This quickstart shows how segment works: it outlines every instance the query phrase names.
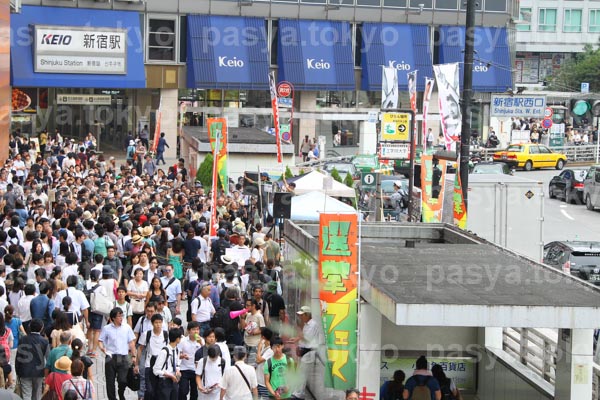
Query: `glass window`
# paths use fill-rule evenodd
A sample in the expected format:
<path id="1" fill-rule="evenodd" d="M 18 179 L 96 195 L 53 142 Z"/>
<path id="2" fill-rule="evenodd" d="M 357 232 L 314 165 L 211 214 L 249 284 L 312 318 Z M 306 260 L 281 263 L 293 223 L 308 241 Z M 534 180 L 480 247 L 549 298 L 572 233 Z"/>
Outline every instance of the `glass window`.
<path id="1" fill-rule="evenodd" d="M 326 0 L 301 0 L 302 3 L 312 3 L 325 4 L 326 2 Z"/>
<path id="2" fill-rule="evenodd" d="M 485 0 L 485 10 L 488 11 L 492 11 L 501 12 L 506 11 L 506 0 Z"/>
<path id="3" fill-rule="evenodd" d="M 441 9 L 454 10 L 458 9 L 458 0 L 436 0 L 435 8 L 437 9 Z"/>
<path id="4" fill-rule="evenodd" d="M 475 3 L 476 7 L 476 11 L 481 11 L 483 8 L 482 3 L 484 2 L 480 1 L 476 1 Z M 460 0 L 461 10 L 466 10 L 466 8 L 467 2 L 464 0 Z"/>
<path id="5" fill-rule="evenodd" d="M 352 108 L 356 107 L 356 91 L 321 91 L 317 93 L 317 108 Z"/>
<path id="6" fill-rule="evenodd" d="M 177 17 L 169 18 L 149 18 L 148 22 L 147 57 L 147 61 L 163 61 L 177 62 L 177 29 L 178 21 Z"/>
<path id="7" fill-rule="evenodd" d="M 516 25 L 516 29 L 519 31 L 531 31 L 531 23 L 532 11 L 531 7 L 521 7 L 520 10 L 519 19 L 520 23 Z"/>
<path id="8" fill-rule="evenodd" d="M 355 33 L 354 50 L 354 65 L 355 67 L 359 67 L 361 66 L 362 54 L 362 26 L 361 24 L 357 24 L 356 26 L 355 24 L 355 29 L 356 35 Z"/>
<path id="9" fill-rule="evenodd" d="M 263 91 L 257 90 L 243 90 L 239 92 L 239 100 L 242 108 L 271 108 L 271 104 L 270 93 L 268 90 Z"/>
<path id="10" fill-rule="evenodd" d="M 270 21 L 271 25 L 270 38 L 271 38 L 270 49 L 270 62 L 272 66 L 276 66 L 278 62 L 277 58 L 278 56 L 278 47 L 277 42 L 279 30 L 278 32 L 278 22 L 279 21 L 275 20 Z"/>
<path id="11" fill-rule="evenodd" d="M 384 2 L 384 7 L 406 7 L 407 3 L 407 1 L 405 0 L 383 0 Z"/>
<path id="12" fill-rule="evenodd" d="M 329 146 L 333 147 L 333 140 L 338 131 L 340 131 L 340 146 L 357 146 L 360 138 L 360 134 L 358 130 L 359 126 L 358 121 L 354 121 L 340 120 L 336 121 L 324 120 L 316 121 L 316 136 L 322 135 L 327 137 L 326 146 L 329 147 Z"/>
<path id="13" fill-rule="evenodd" d="M 563 28 L 563 32 L 581 32 L 582 18 L 582 9 L 566 9 L 565 14 Z"/>
<path id="14" fill-rule="evenodd" d="M 591 9 L 589 15 L 589 32 L 600 32 L 600 9 Z"/>
<path id="15" fill-rule="evenodd" d="M 361 6 L 380 6 L 381 4 L 381 0 L 355 0 L 357 1 L 357 5 Z"/>
<path id="16" fill-rule="evenodd" d="M 542 8 L 539 11 L 538 26 L 538 30 L 544 32 L 556 32 L 557 10 L 558 9 Z"/>

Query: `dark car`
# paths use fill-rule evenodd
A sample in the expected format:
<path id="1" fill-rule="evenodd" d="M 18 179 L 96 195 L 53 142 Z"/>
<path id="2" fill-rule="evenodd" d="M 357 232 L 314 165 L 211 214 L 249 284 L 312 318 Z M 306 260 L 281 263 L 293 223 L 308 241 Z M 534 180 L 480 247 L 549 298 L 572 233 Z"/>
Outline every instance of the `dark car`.
<path id="1" fill-rule="evenodd" d="M 600 242 L 592 241 L 556 241 L 544 245 L 544 263 L 559 269 L 565 270 L 570 270 L 571 274 L 596 285 L 600 285 Z"/>
<path id="2" fill-rule="evenodd" d="M 553 177 L 549 184 L 549 198 L 559 198 L 564 200 L 569 203 L 574 202 L 578 204 L 583 204 L 584 181 L 588 170 L 582 169 L 565 169 L 558 175 Z"/>
<path id="3" fill-rule="evenodd" d="M 473 168 L 471 172 L 473 174 L 503 174 L 512 175 L 512 171 L 510 167 L 506 163 L 500 162 L 483 162 L 476 164 Z"/>

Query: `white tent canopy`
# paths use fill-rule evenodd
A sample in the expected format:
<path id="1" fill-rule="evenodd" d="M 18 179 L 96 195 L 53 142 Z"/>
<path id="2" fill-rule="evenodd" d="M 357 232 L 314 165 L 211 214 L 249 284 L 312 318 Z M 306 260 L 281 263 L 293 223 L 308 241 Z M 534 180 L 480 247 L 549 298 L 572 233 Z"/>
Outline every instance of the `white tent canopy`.
<path id="1" fill-rule="evenodd" d="M 336 197 L 348 197 L 355 198 L 355 190 L 342 183 L 336 181 L 329 176 L 315 170 L 294 181 L 296 185 L 294 192 L 299 195 L 315 191 L 319 191 L 329 196 Z"/>
<path id="2" fill-rule="evenodd" d="M 292 196 L 291 207 L 291 220 L 306 221 L 319 221 L 320 214 L 325 212 L 330 213 L 356 213 L 356 210 L 352 207 L 319 191 L 314 191 L 301 195 Z M 272 214 L 272 203 L 269 206 L 269 210 Z"/>

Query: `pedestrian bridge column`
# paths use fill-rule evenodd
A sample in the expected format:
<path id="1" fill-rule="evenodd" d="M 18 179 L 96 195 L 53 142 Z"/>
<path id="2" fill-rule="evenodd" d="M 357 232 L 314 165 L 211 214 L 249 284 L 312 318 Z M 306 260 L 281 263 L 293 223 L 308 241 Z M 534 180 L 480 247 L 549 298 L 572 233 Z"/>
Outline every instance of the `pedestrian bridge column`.
<path id="1" fill-rule="evenodd" d="M 358 380 L 358 388 L 361 392 L 376 393 L 378 397 L 364 397 L 367 398 L 378 398 L 380 383 L 380 375 L 382 344 L 381 342 L 382 334 L 382 315 L 378 310 L 368 303 L 361 304 L 359 323 L 359 347 Z"/>
<path id="2" fill-rule="evenodd" d="M 556 368 L 555 399 L 566 400 L 592 400 L 593 364 L 593 329 L 560 329 L 558 337 L 558 357 Z"/>
<path id="3" fill-rule="evenodd" d="M 161 110 L 162 114 L 161 127 L 161 132 L 164 132 L 167 143 L 170 147 L 165 149 L 164 156 L 167 165 L 173 165 L 176 159 L 178 128 L 178 89 L 161 89 Z M 182 157 L 186 158 L 187 154 L 182 153 Z"/>

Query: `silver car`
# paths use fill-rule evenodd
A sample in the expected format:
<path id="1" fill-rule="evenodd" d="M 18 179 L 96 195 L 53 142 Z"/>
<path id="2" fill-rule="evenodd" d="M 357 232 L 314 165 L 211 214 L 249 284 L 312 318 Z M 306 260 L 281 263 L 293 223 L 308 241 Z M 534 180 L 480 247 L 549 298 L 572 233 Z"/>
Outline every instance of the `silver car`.
<path id="1" fill-rule="evenodd" d="M 600 165 L 595 165 L 590 167 L 584 180 L 584 187 L 583 198 L 585 202 L 586 206 L 588 210 L 594 210 L 600 206 Z"/>

